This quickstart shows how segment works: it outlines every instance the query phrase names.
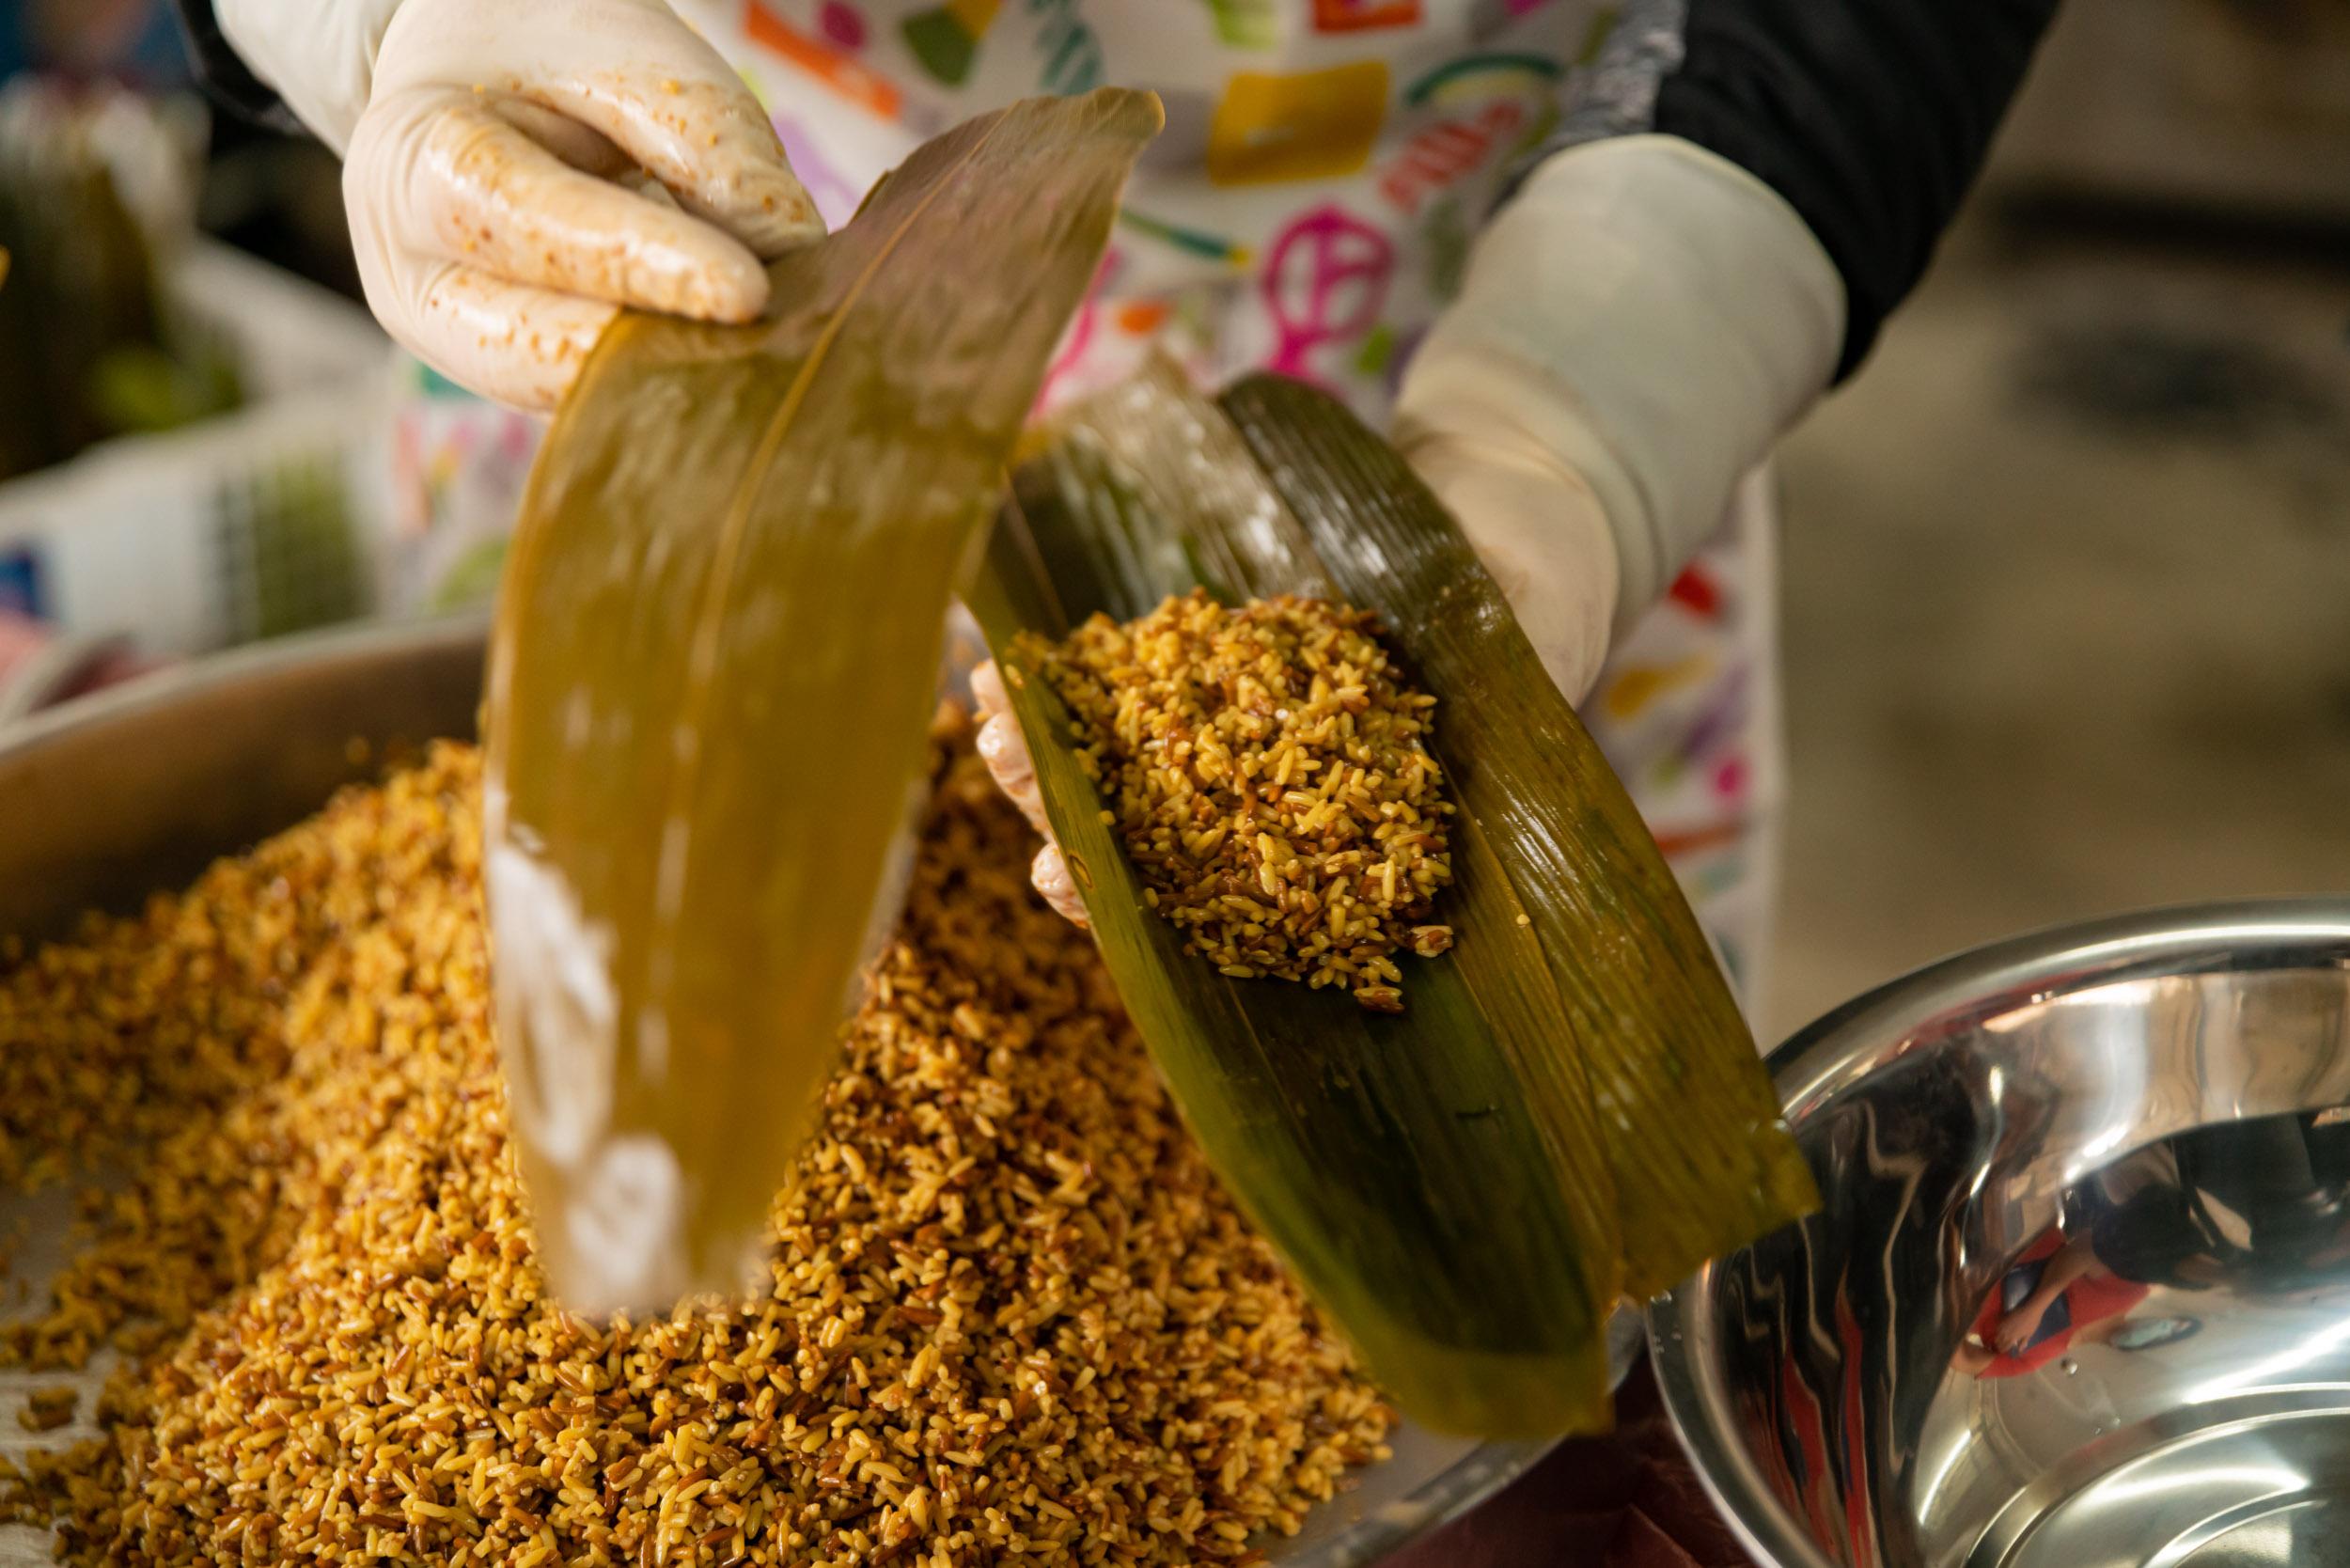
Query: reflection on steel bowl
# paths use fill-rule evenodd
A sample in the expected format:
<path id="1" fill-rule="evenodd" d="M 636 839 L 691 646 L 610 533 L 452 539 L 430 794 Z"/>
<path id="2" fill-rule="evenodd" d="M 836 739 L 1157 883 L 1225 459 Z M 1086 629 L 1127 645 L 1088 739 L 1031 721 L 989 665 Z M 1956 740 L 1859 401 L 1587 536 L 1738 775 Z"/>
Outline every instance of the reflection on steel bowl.
<path id="1" fill-rule="evenodd" d="M 1652 1338 L 1666 1400 L 1716 1498 L 1762 1560 L 1785 1568 L 2036 1568 L 2160 1563 L 2175 1568 L 2350 1562 L 2350 899 L 2208 907 L 2136 917 L 2020 940 L 1953 959 L 1850 1004 L 1787 1043 L 1772 1062 L 1792 1121 L 1823 1183 L 1824 1213 L 1705 1269 L 1652 1310 Z"/>

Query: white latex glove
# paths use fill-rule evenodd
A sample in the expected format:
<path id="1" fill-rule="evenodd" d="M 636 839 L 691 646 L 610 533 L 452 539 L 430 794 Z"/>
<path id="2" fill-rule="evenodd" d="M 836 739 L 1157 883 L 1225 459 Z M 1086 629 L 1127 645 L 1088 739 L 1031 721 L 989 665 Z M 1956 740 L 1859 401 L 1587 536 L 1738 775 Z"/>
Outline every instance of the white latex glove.
<path id="1" fill-rule="evenodd" d="M 972 686 L 981 721 L 975 745 L 995 781 L 1045 839 L 1031 863 L 1031 885 L 1054 910 L 1081 927 L 1088 924 L 1080 894 L 1045 816 L 1030 756 L 994 661 L 988 661 L 972 671 Z"/>
<path id="2" fill-rule="evenodd" d="M 392 337 L 449 378 L 496 400 L 537 411 L 554 407 L 603 328 L 622 305 L 713 321 L 750 321 L 767 303 L 764 260 L 822 235 L 823 227 L 757 101 L 722 57 L 659 0 L 219 0 L 223 31 L 251 67 L 345 158 L 343 191 L 368 303 Z"/>
<path id="3" fill-rule="evenodd" d="M 1578 702 L 1596 680 L 1612 635 L 1645 612 L 1724 517 L 1734 487 L 1827 384 L 1842 343 L 1845 306 L 1839 274 L 1808 228 L 1778 196 L 1741 168 L 1678 138 L 1646 135 L 1590 143 L 1546 160 L 1478 240 L 1461 295 L 1418 351 L 1401 390 L 1394 441 L 1464 527 L 1559 689 Z M 1002 788 L 1046 832 L 1026 747 L 991 666 L 974 682 L 983 718 L 978 745 Z M 1075 886 L 1050 833 L 1030 874 L 1056 910 L 1083 921 Z"/>
<path id="4" fill-rule="evenodd" d="M 1680 138 L 1650 134 L 1588 142 L 1540 165 L 1476 242 L 1460 295 L 1418 348 L 1401 387 L 1394 439 L 1475 540 L 1555 679 L 1574 698 L 1587 691 L 1609 637 L 1646 612 L 1725 517 L 1735 486 L 1826 387 L 1842 345 L 1845 306 L 1840 274 L 1800 217 L 1770 188 L 1739 166 Z M 1613 597 L 1594 621 L 1592 594 L 1574 575 L 1594 547 L 1577 537 L 1591 525 L 1593 507 L 1612 544 Z"/>

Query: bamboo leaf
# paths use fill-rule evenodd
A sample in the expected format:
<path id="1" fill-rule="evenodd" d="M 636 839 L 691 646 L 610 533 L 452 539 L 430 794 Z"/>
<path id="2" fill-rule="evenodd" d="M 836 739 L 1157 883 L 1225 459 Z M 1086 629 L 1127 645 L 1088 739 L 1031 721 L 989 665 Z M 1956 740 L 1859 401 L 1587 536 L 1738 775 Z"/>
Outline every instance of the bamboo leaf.
<path id="1" fill-rule="evenodd" d="M 894 912 L 949 601 L 974 549 L 1053 346 L 1096 271 L 1131 162 L 1160 121 L 1150 96 L 1107 90 L 1080 100 L 1029 102 L 969 123 L 918 149 L 838 235 L 774 264 L 772 319 L 740 330 L 629 315 L 606 332 L 556 419 L 532 477 L 493 641 L 488 714 L 488 884 L 500 1032 L 543 1259 L 558 1294 L 579 1307 L 664 1309 L 684 1291 L 743 1283 L 825 1073 L 858 971 Z"/>
<path id="2" fill-rule="evenodd" d="M 1810 1170 L 1780 1123 L 1778 1101 L 1730 989 L 1676 881 L 1637 809 L 1571 707 L 1551 682 L 1473 548 L 1405 463 L 1326 398 L 1294 382 L 1256 376 L 1232 388 L 1223 404 L 1349 601 L 1375 608 L 1444 702 L 1439 735 L 1459 805 L 1510 848 L 1509 870 L 1532 917 L 1604 1124 L 1619 1197 L 1627 1290 L 1643 1298 L 1675 1285 L 1702 1262 L 1742 1246 L 1817 1205 Z"/>
<path id="3" fill-rule="evenodd" d="M 1655 849 L 1450 520 L 1385 447 L 1324 398 L 1286 382 L 1244 383 L 1220 412 L 1164 368 L 1078 410 L 1017 476 L 971 601 L 1005 668 L 1050 812 L 1120 993 L 1217 1168 L 1404 1409 L 1430 1425 L 1490 1435 L 1550 1434 L 1605 1423 L 1604 1322 L 1628 1279 L 1681 1258 L 1668 1278 L 1804 1210 L 1809 1175 L 1782 1133 L 1752 1045 Z M 1439 700 L 1434 747 L 1455 792 L 1454 886 L 1439 910 L 1459 934 L 1449 956 L 1404 964 L 1405 1013 L 1368 1014 L 1340 992 L 1230 978 L 1182 951 L 1182 937 L 1152 912 L 1075 756 L 1068 713 L 1011 644 L 1023 629 L 1056 635 L 1097 609 L 1124 620 L 1195 585 L 1233 600 L 1290 591 L 1337 597 L 1381 612 L 1391 645 Z M 1623 1117 L 1668 1093 L 1681 1121 L 1659 1144 L 1634 1141 Z M 1658 1069 L 1669 1058 L 1724 1073 L 1720 1086 Z M 1537 768 L 1517 757 L 1538 748 L 1568 760 Z M 1672 1207 L 1702 1189 L 1704 1213 Z"/>

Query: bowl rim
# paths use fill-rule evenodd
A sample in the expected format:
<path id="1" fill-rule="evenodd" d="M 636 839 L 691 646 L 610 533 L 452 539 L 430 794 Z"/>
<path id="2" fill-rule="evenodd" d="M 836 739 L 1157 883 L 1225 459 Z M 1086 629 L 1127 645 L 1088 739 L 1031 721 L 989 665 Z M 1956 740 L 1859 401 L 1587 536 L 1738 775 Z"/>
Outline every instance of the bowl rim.
<path id="1" fill-rule="evenodd" d="M 2052 926 L 1969 949 L 1918 967 L 1858 996 L 1795 1031 L 1766 1057 L 1788 1124 L 1797 1126 L 1868 1075 L 1888 1043 L 2038 1000 L 2146 976 L 2213 973 L 2270 964 L 2280 952 L 2350 964 L 2350 894 L 2184 902 Z M 1704 1309 L 1722 1260 L 1716 1260 L 1652 1303 L 1647 1314 L 1651 1363 L 1671 1424 L 1710 1501 L 1747 1552 L 1770 1568 L 1842 1568 L 1822 1553 L 1768 1485 L 1738 1438 L 1725 1393 L 1713 1372 L 1713 1327 Z"/>

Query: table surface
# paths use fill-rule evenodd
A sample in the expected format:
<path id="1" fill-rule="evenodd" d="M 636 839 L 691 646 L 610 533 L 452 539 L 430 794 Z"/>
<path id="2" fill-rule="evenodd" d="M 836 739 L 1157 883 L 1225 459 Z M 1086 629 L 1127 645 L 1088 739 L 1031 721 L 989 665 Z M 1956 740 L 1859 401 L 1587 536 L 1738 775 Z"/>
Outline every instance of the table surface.
<path id="1" fill-rule="evenodd" d="M 1496 1497 L 1382 1564 L 1384 1568 L 1747 1568 L 1751 1560 L 1713 1507 L 1675 1437 L 1644 1356 L 1618 1394 L 1618 1428 L 1611 1436 L 1565 1442 Z"/>

